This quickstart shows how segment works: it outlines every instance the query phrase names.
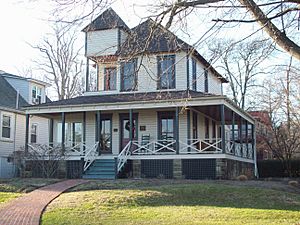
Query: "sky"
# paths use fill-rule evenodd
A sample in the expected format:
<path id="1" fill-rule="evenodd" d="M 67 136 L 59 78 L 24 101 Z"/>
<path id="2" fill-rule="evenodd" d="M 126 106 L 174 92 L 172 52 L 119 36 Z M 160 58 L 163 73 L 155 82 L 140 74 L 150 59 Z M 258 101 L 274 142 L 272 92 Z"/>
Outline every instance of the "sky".
<path id="1" fill-rule="evenodd" d="M 0 70 L 23 76 L 30 76 L 43 80 L 43 75 L 35 72 L 37 67 L 33 60 L 38 61 L 40 56 L 38 51 L 29 45 L 38 45 L 46 34 L 50 32 L 49 19 L 51 12 L 52 5 L 46 0 L 2 0 L 0 3 L 0 26 L 1 30 L 0 41 Z M 191 45 L 208 30 L 211 24 L 211 18 L 216 18 L 219 16 L 213 11 L 210 12 L 209 17 L 200 11 L 189 17 L 188 23 L 189 32 L 185 33 L 175 26 L 173 31 Z M 133 27 L 140 23 L 142 18 L 148 14 L 145 7 L 142 7 L 145 1 L 141 0 L 117 0 L 112 6 L 129 27 Z M 229 37 L 242 38 L 253 31 L 253 29 L 257 29 L 257 24 L 250 25 L 231 28 L 227 27 L 222 28 L 222 33 L 221 37 Z M 212 38 L 210 33 L 201 39 L 206 40 Z M 83 32 L 79 32 L 79 36 L 84 44 Z M 201 55 L 205 49 L 198 49 Z M 277 57 L 276 60 L 281 61 L 282 59 Z M 32 75 L 30 71 L 34 71 Z M 87 24 L 82 24 L 83 27 Z M 273 58 L 271 61 L 274 62 Z"/>

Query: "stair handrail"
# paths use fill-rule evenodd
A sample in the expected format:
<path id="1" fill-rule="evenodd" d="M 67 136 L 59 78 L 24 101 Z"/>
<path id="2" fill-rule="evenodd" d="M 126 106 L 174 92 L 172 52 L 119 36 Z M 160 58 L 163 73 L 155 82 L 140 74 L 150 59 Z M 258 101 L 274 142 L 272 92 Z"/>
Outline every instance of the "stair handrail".
<path id="1" fill-rule="evenodd" d="M 84 169 L 83 167 L 84 172 L 86 171 L 95 160 L 98 154 L 97 155 L 97 151 L 99 144 L 99 142 L 97 142 L 89 149 L 88 150 L 84 156 Z"/>
<path id="2" fill-rule="evenodd" d="M 119 173 L 123 167 L 126 163 L 128 159 L 128 158 L 131 154 L 130 148 L 131 150 L 131 143 L 132 145 L 131 141 L 129 141 L 122 151 L 119 154 L 117 158 L 117 172 Z"/>

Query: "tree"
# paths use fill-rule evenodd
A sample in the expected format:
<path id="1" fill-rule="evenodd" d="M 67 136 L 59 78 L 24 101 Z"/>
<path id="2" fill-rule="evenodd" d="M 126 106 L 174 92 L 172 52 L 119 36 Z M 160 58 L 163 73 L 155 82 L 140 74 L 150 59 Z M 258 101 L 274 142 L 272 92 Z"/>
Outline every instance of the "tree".
<path id="1" fill-rule="evenodd" d="M 264 91 L 260 93 L 262 107 L 269 112 L 271 123 L 271 136 L 264 139 L 264 140 L 275 158 L 281 161 L 285 170 L 290 177 L 292 174 L 291 165 L 291 161 L 297 153 L 300 153 L 300 131 L 299 102 L 300 98 L 299 87 L 300 78 L 298 69 L 292 66 L 291 60 L 290 63 L 287 67 L 285 73 L 277 74 L 271 79 L 269 78 L 265 80 L 264 87 Z"/>
<path id="2" fill-rule="evenodd" d="M 48 36 L 43 39 L 42 43 L 33 47 L 39 50 L 42 54 L 42 58 L 38 60 L 35 60 L 35 62 L 38 67 L 38 69 L 45 73 L 45 75 L 54 87 L 56 93 L 59 100 L 71 98 L 82 93 L 82 87 L 83 87 L 81 78 L 83 70 L 83 62 L 80 57 L 81 48 L 77 46 L 77 35 L 75 31 L 71 31 L 71 29 L 65 29 L 58 25 L 53 28 L 53 34 L 49 34 Z"/>
<path id="3" fill-rule="evenodd" d="M 297 16 L 300 10 L 300 0 L 288 0 L 276 1 L 264 0 L 260 1 L 248 0 L 239 0 L 239 6 L 230 1 L 218 0 L 197 0 L 179 1 L 181 0 L 173 2 L 164 1 L 158 8 L 163 9 L 155 16 L 160 17 L 160 21 L 167 18 L 166 27 L 169 28 L 175 20 L 176 16 L 180 18 L 184 17 L 188 14 L 187 11 L 193 9 L 203 10 L 203 6 L 209 7 L 245 10 L 252 15 L 253 19 L 251 20 L 247 20 L 243 17 L 239 19 L 234 18 L 237 15 L 230 13 L 229 15 L 233 18 L 226 19 L 213 19 L 214 21 L 227 23 L 229 22 L 252 23 L 257 22 L 269 36 L 277 44 L 292 56 L 300 60 L 300 45 L 287 35 L 288 28 L 294 29 L 299 25 L 298 22 Z M 225 4 L 213 5 L 209 4 L 218 2 L 225 2 Z M 293 14 L 291 18 L 287 18 L 287 16 Z M 282 26 L 281 30 L 279 27 L 280 23 Z"/>
<path id="4" fill-rule="evenodd" d="M 229 80 L 230 94 L 233 100 L 237 105 L 243 109 L 245 109 L 249 99 L 249 94 L 254 88 L 258 86 L 256 81 L 256 77 L 263 74 L 262 70 L 260 66 L 263 61 L 270 55 L 274 48 L 270 42 L 266 40 L 262 39 L 255 39 L 251 41 L 248 41 L 237 43 L 233 40 L 227 40 L 219 39 L 221 40 L 216 40 L 208 45 L 211 57 L 213 59 L 217 58 L 220 62 L 218 68 L 223 75 Z"/>

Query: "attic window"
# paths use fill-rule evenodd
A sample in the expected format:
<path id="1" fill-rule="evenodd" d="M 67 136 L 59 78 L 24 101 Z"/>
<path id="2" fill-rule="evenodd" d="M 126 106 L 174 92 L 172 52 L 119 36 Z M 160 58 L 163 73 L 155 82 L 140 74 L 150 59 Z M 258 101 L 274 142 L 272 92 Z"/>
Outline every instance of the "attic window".
<path id="1" fill-rule="evenodd" d="M 166 55 L 162 56 L 158 56 L 158 89 L 174 89 L 175 87 L 175 55 Z"/>

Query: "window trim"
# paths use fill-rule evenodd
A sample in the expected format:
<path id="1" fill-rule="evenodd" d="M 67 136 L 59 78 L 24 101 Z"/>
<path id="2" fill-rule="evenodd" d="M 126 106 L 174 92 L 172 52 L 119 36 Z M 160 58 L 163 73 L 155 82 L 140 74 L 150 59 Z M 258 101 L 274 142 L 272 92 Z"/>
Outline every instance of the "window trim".
<path id="1" fill-rule="evenodd" d="M 172 55 L 163 55 L 157 56 L 157 90 L 165 90 L 176 89 L 176 55 L 174 54 L 170 54 Z M 172 83 L 171 87 L 162 87 L 161 80 L 161 63 L 164 59 L 168 59 L 169 58 L 175 61 L 174 62 L 172 66 Z"/>
<path id="2" fill-rule="evenodd" d="M 137 85 L 138 81 L 137 66 L 137 59 L 135 58 L 127 61 L 121 62 L 120 69 L 120 92 L 128 92 L 137 91 L 138 89 Z M 124 65 L 127 63 L 134 63 L 134 85 L 133 85 L 134 87 L 130 89 L 124 89 L 123 76 L 124 78 Z"/>
<path id="3" fill-rule="evenodd" d="M 32 104 L 41 104 L 42 102 L 42 91 L 43 93 L 42 87 L 40 87 L 36 85 L 32 85 L 31 92 L 31 97 L 32 101 L 31 99 Z M 39 103 L 35 102 L 35 99 L 39 99 Z M 40 94 L 38 96 L 38 90 L 40 90 Z M 35 95 L 34 97 L 33 92 L 35 89 Z"/>
<path id="4" fill-rule="evenodd" d="M 117 90 L 117 67 L 115 66 L 109 66 L 104 68 L 103 84 L 103 90 L 106 91 L 113 91 Z M 115 70 L 115 88 L 113 89 L 109 88 L 111 89 L 106 89 L 106 77 L 107 73 L 106 71 L 108 70 Z"/>
<path id="5" fill-rule="evenodd" d="M 1 128 L 0 133 L 1 131 L 1 137 L 0 135 L 1 140 L 12 141 L 13 139 L 13 129 L 14 125 L 13 118 L 13 114 L 7 113 L 5 112 L 0 114 L 1 116 Z M 10 137 L 3 137 L 3 117 L 6 116 L 10 118 L 10 128 L 9 126 L 10 132 Z"/>

